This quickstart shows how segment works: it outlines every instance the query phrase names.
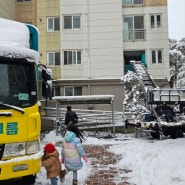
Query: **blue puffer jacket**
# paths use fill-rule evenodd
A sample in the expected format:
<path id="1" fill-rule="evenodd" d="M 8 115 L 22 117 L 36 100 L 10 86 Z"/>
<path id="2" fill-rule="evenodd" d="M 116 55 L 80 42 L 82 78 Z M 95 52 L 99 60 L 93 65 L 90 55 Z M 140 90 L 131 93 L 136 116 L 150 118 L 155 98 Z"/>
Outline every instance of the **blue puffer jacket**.
<path id="1" fill-rule="evenodd" d="M 81 160 L 81 157 L 86 155 L 83 149 L 82 143 L 81 143 L 79 138 L 75 136 L 77 135 L 76 134 L 70 131 L 67 131 L 63 143 L 62 149 L 62 153 L 61 153 L 64 158 L 64 160 L 65 166 L 68 171 L 74 170 L 78 170 L 82 168 L 83 164 Z"/>

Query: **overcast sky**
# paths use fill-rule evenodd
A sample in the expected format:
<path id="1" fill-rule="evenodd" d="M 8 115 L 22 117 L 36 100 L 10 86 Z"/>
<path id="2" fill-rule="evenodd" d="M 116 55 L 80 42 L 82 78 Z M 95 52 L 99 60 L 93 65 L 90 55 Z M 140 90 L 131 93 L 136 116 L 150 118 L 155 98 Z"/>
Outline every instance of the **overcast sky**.
<path id="1" fill-rule="evenodd" d="M 169 38 L 173 38 L 179 40 L 184 37 L 185 37 L 185 0 L 168 0 L 168 18 L 169 34 Z"/>

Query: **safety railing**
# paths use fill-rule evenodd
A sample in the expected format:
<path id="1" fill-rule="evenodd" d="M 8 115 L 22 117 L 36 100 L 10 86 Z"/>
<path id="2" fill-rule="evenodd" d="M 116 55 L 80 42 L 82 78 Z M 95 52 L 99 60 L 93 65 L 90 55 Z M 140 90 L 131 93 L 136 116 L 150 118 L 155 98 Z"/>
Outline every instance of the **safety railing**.
<path id="1" fill-rule="evenodd" d="M 135 30 L 129 29 L 131 30 L 123 30 L 123 40 L 125 41 L 140 40 L 144 40 L 145 38 L 145 30 L 143 29 L 133 29 Z"/>

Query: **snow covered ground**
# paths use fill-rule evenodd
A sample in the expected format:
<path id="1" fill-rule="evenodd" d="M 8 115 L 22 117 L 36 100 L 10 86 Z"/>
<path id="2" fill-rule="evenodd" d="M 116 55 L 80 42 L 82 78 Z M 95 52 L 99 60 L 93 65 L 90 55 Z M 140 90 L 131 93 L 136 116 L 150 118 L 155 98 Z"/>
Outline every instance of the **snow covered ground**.
<path id="1" fill-rule="evenodd" d="M 185 185 L 185 175 L 184 171 L 185 165 L 185 138 L 176 139 L 164 138 L 161 140 L 153 140 L 150 136 L 144 137 L 136 138 L 131 134 L 126 136 L 123 134 L 118 134 L 115 138 L 109 139 L 99 139 L 92 137 L 87 137 L 87 140 L 82 145 L 103 145 L 107 144 L 111 145 L 109 151 L 118 154 L 122 154 L 122 160 L 113 166 L 122 169 L 128 169 L 133 171 L 124 175 L 129 178 L 128 182 L 132 184 L 141 185 Z M 91 159 L 89 157 L 89 162 L 84 164 L 83 168 L 78 172 L 79 182 L 80 185 L 84 185 L 85 180 L 91 172 L 92 169 L 90 163 Z M 51 131 L 50 133 L 46 134 L 44 139 L 42 141 L 42 147 L 47 143 L 52 141 L 57 143 L 62 140 L 62 136 L 56 136 L 55 132 Z M 45 185 L 49 185 L 50 181 L 46 179 L 46 173 L 43 167 L 37 176 L 37 184 Z M 66 179 L 63 185 L 67 185 L 71 184 L 72 178 L 72 172 L 66 175 Z M 60 153 L 61 149 L 60 144 L 57 147 Z"/>

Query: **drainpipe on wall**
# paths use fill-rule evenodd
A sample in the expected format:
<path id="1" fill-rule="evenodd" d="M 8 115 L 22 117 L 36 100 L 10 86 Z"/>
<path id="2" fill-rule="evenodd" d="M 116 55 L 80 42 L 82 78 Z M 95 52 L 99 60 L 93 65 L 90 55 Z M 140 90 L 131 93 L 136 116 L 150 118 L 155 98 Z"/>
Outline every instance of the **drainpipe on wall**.
<path id="1" fill-rule="evenodd" d="M 90 35 L 89 31 L 90 33 L 89 28 L 89 0 L 87 0 L 87 49 L 88 63 L 88 79 L 92 78 L 91 77 L 91 67 L 90 52 Z"/>

